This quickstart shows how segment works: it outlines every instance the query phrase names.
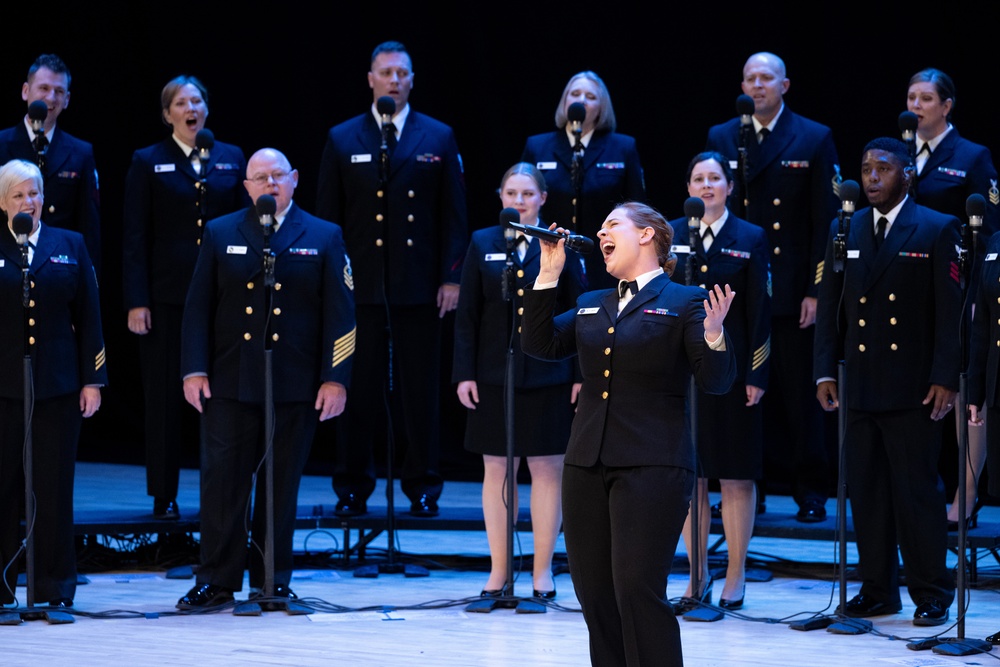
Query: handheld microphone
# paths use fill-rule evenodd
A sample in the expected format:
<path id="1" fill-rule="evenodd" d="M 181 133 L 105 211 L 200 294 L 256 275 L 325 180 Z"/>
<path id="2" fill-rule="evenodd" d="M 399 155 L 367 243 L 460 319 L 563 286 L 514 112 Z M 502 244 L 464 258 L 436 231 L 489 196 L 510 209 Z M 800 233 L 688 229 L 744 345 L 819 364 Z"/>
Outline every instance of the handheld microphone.
<path id="1" fill-rule="evenodd" d="M 40 100 L 36 100 L 29 105 L 28 110 L 28 116 L 33 130 L 36 134 L 42 132 L 44 124 L 48 114 L 48 108 L 44 101 Z"/>
<path id="2" fill-rule="evenodd" d="M 195 144 L 198 151 L 199 160 L 206 161 L 210 158 L 211 152 L 215 145 L 214 135 L 210 129 L 202 128 L 196 135 L 195 140 Z"/>
<path id="3" fill-rule="evenodd" d="M 755 104 L 753 100 L 749 95 L 742 94 L 737 97 L 736 104 L 737 113 L 740 115 L 740 124 L 744 127 L 752 125 L 752 116 L 755 111 Z"/>
<path id="4" fill-rule="evenodd" d="M 273 230 L 274 218 L 276 211 L 276 200 L 272 195 L 264 194 L 257 199 L 255 206 L 259 221 L 264 230 L 265 236 Z"/>
<path id="5" fill-rule="evenodd" d="M 986 200 L 980 193 L 974 193 L 967 198 L 966 207 L 966 212 L 969 218 L 969 227 L 975 230 L 981 229 L 983 224 L 983 220 L 986 210 Z"/>
<path id="6" fill-rule="evenodd" d="M 565 239 L 565 248 L 580 254 L 587 254 L 593 251 L 595 245 L 593 240 L 585 236 L 558 232 L 533 225 L 524 225 L 504 217 L 502 211 L 501 222 L 512 228 L 530 236 L 554 242 Z M 504 209 L 504 212 L 509 211 L 517 212 L 512 209 Z"/>
<path id="7" fill-rule="evenodd" d="M 28 238 L 33 230 L 34 224 L 33 218 L 29 213 L 21 212 L 15 215 L 11 222 L 12 231 L 15 235 L 17 244 L 24 246 L 28 245 Z M 985 201 L 983 205 L 985 211 Z"/>

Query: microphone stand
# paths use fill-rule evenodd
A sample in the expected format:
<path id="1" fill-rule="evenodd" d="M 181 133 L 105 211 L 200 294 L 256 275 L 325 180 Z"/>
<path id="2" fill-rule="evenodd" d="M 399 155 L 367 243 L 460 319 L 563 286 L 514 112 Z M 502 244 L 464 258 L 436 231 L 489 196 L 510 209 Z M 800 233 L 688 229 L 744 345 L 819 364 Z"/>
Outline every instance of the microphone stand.
<path id="1" fill-rule="evenodd" d="M 394 391 L 393 350 L 391 319 L 391 310 L 388 299 L 388 290 L 390 273 L 386 253 L 390 246 L 389 199 L 390 158 L 388 146 L 388 132 L 393 130 L 390 122 L 383 122 L 381 126 L 381 143 L 379 151 L 377 194 L 382 203 L 383 254 L 382 259 L 383 281 L 383 296 L 386 313 L 386 342 L 388 356 L 385 401 L 387 420 L 386 487 L 387 513 L 386 533 L 387 539 L 386 562 L 370 565 L 364 565 L 354 569 L 353 576 L 357 578 L 375 578 L 380 574 L 404 574 L 404 578 L 429 576 L 429 571 L 422 566 L 396 563 L 394 491 L 394 473 L 393 468 L 395 444 L 392 413 L 393 407 L 392 395 Z"/>
<path id="2" fill-rule="evenodd" d="M 957 551 L 958 557 L 956 580 L 957 616 L 957 638 L 934 638 L 906 645 L 915 650 L 930 648 L 937 654 L 956 656 L 963 656 L 990 652 L 993 647 L 990 642 L 965 637 L 966 605 L 965 599 L 967 564 L 966 558 L 968 521 L 963 518 L 958 521 Z M 966 308 L 963 307 L 961 318 L 961 332 L 959 343 L 961 347 L 962 371 L 959 376 L 959 394 L 955 409 L 963 417 L 959 420 L 958 441 L 958 517 L 965 517 L 967 504 L 966 494 L 968 445 L 968 421 L 965 417 L 968 407 L 967 374 L 968 358 Z M 974 259 L 978 241 L 978 231 L 973 225 L 964 225 L 961 239 L 962 245 L 959 256 L 960 274 L 960 283 L 963 293 L 962 303 L 965 304 L 968 294 L 968 277 L 975 265 Z M 966 244 L 966 234 L 971 231 L 972 243 Z"/>
<path id="3" fill-rule="evenodd" d="M 695 484 L 690 506 L 691 540 L 691 552 L 689 556 L 691 592 L 694 600 L 701 602 L 703 594 L 701 576 L 701 539 L 700 530 L 701 472 L 700 457 L 696 457 L 696 469 Z M 689 406 L 689 417 L 691 436 L 697 452 L 698 448 L 698 391 L 696 381 L 692 373 L 689 382 L 688 394 Z M 690 286 L 694 284 L 693 264 L 696 257 L 696 249 L 700 243 L 699 225 L 692 224 L 693 220 L 689 220 L 689 252 L 685 267 L 685 283 Z M 709 622 L 721 620 L 724 616 L 720 611 L 700 605 L 682 615 L 684 619 Z M 711 577 L 704 584 L 706 588 L 711 581 Z"/>
<path id="4" fill-rule="evenodd" d="M 791 623 L 790 627 L 797 630 L 808 631 L 825 628 L 829 632 L 836 634 L 855 635 L 870 632 L 874 625 L 865 619 L 848 617 L 843 613 L 847 604 L 847 483 L 846 460 L 847 404 L 847 381 L 846 362 L 842 359 L 838 362 L 837 375 L 837 383 L 839 408 L 837 416 L 838 432 L 838 483 L 837 506 L 838 562 L 838 582 L 839 604 L 835 615 L 820 615 L 801 621 Z M 846 269 L 846 239 L 849 234 L 852 211 L 841 208 L 838 212 L 838 230 L 833 242 L 833 252 L 834 256 L 833 269 L 835 273 L 844 273 Z M 838 313 L 838 329 L 840 317 Z"/>
<path id="5" fill-rule="evenodd" d="M 52 624 L 64 624 L 74 622 L 74 618 L 69 613 L 35 607 L 35 567 L 34 530 L 36 514 L 36 507 L 33 483 L 33 446 L 32 419 L 34 400 L 32 357 L 30 351 L 30 314 L 31 302 L 30 291 L 31 281 L 29 273 L 28 244 L 26 240 L 21 246 L 22 272 L 23 337 L 24 354 L 23 363 L 23 415 L 25 435 L 23 461 L 25 496 L 25 508 L 26 608 L 8 612 L 0 611 L 0 625 L 18 625 L 23 620 L 36 620 L 43 619 Z"/>
<path id="6" fill-rule="evenodd" d="M 44 175 L 45 165 L 45 159 L 47 150 L 49 143 L 44 131 L 44 125 L 37 130 L 35 130 L 35 137 L 33 141 L 33 146 L 36 156 L 36 162 L 40 170 Z"/>
<path id="7" fill-rule="evenodd" d="M 546 608 L 542 605 L 527 599 L 521 600 L 514 595 L 514 576 L 513 572 L 514 552 L 514 534 L 518 513 L 514 498 L 514 492 L 517 482 L 514 464 L 515 381 L 514 364 L 515 316 L 514 312 L 516 307 L 513 296 L 516 290 L 513 257 L 516 235 L 513 228 L 507 227 L 505 233 L 507 244 L 507 257 L 501 280 L 502 299 L 512 305 L 508 314 L 508 347 L 506 353 L 504 392 L 506 475 L 504 497 L 506 509 L 506 575 L 505 582 L 498 597 L 483 598 L 468 605 L 465 611 L 487 613 L 497 608 L 515 608 L 517 613 L 546 613 Z"/>
<path id="8" fill-rule="evenodd" d="M 753 126 L 751 122 L 741 124 L 739 133 L 738 152 L 738 175 L 742 199 L 737 204 L 739 208 L 737 215 L 744 218 L 749 219 L 748 211 L 749 203 L 748 182 L 749 160 L 749 143 L 753 137 Z"/>
<path id="9" fill-rule="evenodd" d="M 584 147 L 582 143 L 582 123 L 575 123 L 572 132 L 574 136 L 573 156 L 571 168 L 571 176 L 573 184 L 574 194 L 573 204 L 574 208 L 573 226 L 575 230 L 580 228 L 581 201 L 583 174 L 583 162 Z"/>

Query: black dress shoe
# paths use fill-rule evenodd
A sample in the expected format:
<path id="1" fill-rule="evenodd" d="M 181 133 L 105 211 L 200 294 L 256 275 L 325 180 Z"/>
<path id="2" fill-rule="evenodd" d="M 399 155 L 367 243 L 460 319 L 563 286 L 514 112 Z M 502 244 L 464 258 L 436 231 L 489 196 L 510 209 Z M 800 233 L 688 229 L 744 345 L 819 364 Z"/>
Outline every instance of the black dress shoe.
<path id="1" fill-rule="evenodd" d="M 986 637 L 985 641 L 993 645 L 1000 645 L 1000 631 Z"/>
<path id="2" fill-rule="evenodd" d="M 825 521 L 827 517 L 827 513 L 824 507 L 818 503 L 808 502 L 802 505 L 797 513 L 796 517 L 797 521 L 805 523 L 816 523 Z"/>
<path id="3" fill-rule="evenodd" d="M 916 626 L 934 626 L 941 625 L 947 622 L 949 618 L 949 609 L 942 601 L 932 598 L 923 598 L 918 603 L 913 618 L 913 624 Z"/>
<path id="4" fill-rule="evenodd" d="M 362 498 L 357 494 L 353 493 L 348 493 L 341 497 L 336 504 L 334 512 L 336 516 L 346 517 L 363 515 L 367 512 L 366 499 Z"/>
<path id="5" fill-rule="evenodd" d="M 175 499 L 154 498 L 154 504 L 153 515 L 156 520 L 180 520 L 179 508 Z"/>
<path id="6" fill-rule="evenodd" d="M 53 608 L 60 608 L 64 609 L 73 607 L 73 600 L 69 598 L 59 598 L 48 602 L 48 607 Z"/>
<path id="7" fill-rule="evenodd" d="M 177 609 L 188 610 L 213 607 L 225 604 L 234 600 L 233 592 L 229 589 L 220 586 L 209 584 L 199 584 L 190 589 L 186 595 L 180 598 L 176 605 Z"/>
<path id="8" fill-rule="evenodd" d="M 901 602 L 891 603 L 878 600 L 871 596 L 863 594 L 858 594 L 846 603 L 846 609 L 842 611 L 838 605 L 837 612 L 851 618 L 861 618 L 892 614 L 899 612 L 902 607 Z"/>
<path id="9" fill-rule="evenodd" d="M 548 591 L 540 591 L 536 589 L 533 589 L 533 597 L 535 598 L 547 600 L 555 599 L 557 594 L 555 589 Z"/>
<path id="10" fill-rule="evenodd" d="M 743 593 L 738 599 L 730 600 L 724 598 L 720 598 L 718 606 L 722 609 L 727 610 L 738 610 L 743 608 L 745 597 L 745 585 L 744 588 Z"/>
<path id="11" fill-rule="evenodd" d="M 503 589 L 484 589 L 480 592 L 480 596 L 484 598 L 498 598 L 502 597 L 504 592 Z"/>
<path id="12" fill-rule="evenodd" d="M 439 515 L 439 509 L 436 499 L 432 498 L 425 494 L 411 500 L 410 514 L 419 517 L 433 517 Z"/>
<path id="13" fill-rule="evenodd" d="M 260 600 L 260 606 L 265 611 L 277 611 L 287 609 L 287 602 L 275 598 L 279 598 L 295 600 L 299 597 L 285 584 L 275 584 L 273 596 L 265 596 L 264 591 L 256 588 L 252 589 L 248 597 L 249 601 L 256 601 Z"/>

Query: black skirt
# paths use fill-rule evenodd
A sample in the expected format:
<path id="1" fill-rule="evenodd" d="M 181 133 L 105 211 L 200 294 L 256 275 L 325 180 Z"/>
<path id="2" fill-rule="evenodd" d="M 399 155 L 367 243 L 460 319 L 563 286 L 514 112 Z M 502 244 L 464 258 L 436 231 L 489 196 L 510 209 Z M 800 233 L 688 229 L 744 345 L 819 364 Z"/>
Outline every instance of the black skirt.
<path id="1" fill-rule="evenodd" d="M 698 419 L 697 449 L 701 468 L 698 476 L 709 479 L 757 480 L 763 477 L 763 437 L 761 403 L 747 408 L 744 384 L 738 384 L 725 395 L 709 395 L 699 392 L 697 405 Z"/>
<path id="2" fill-rule="evenodd" d="M 575 407 L 570 401 L 572 383 L 528 389 L 514 389 L 514 455 L 518 457 L 556 455 L 565 454 Z M 480 402 L 475 410 L 466 410 L 465 450 L 476 453 L 497 456 L 506 456 L 507 449 L 506 434 L 506 417 L 504 407 L 505 389 L 501 386 L 478 384 Z"/>

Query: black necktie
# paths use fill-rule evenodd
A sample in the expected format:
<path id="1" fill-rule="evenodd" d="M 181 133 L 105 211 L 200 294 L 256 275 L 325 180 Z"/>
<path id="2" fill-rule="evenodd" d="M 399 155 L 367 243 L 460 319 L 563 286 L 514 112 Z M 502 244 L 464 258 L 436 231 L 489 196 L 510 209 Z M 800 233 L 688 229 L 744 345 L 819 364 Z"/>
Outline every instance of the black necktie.
<path id="1" fill-rule="evenodd" d="M 875 246 L 877 252 L 880 247 L 885 235 L 887 221 L 884 216 L 879 216 L 877 220 L 874 235 Z"/>
<path id="2" fill-rule="evenodd" d="M 929 155 L 933 152 L 929 144 L 929 142 L 925 142 L 918 153 L 918 156 L 925 152 Z"/>
<path id="3" fill-rule="evenodd" d="M 769 128 L 763 127 L 759 132 L 758 143 L 760 144 L 764 143 L 768 136 L 770 132 Z"/>
<path id="4" fill-rule="evenodd" d="M 707 253 L 709 248 L 711 244 L 714 239 L 714 234 L 711 227 L 707 227 L 701 237 L 703 251 Z"/>
<path id="5" fill-rule="evenodd" d="M 627 292 L 631 292 L 633 296 L 637 293 L 639 289 L 636 280 L 628 281 L 621 279 L 618 287 L 619 299 L 625 298 Z"/>

